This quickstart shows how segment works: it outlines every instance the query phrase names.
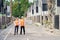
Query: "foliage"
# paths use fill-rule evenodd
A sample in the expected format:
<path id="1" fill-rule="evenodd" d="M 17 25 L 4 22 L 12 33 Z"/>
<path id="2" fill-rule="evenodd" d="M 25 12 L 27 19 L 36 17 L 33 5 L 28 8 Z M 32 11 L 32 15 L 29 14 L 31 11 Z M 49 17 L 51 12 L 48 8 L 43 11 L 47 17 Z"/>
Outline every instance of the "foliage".
<path id="1" fill-rule="evenodd" d="M 12 9 L 13 11 L 12 15 L 15 17 L 19 17 L 24 16 L 24 14 L 28 9 L 30 6 L 29 2 L 27 1 L 29 0 L 15 0 L 13 3 Z"/>
<path id="2" fill-rule="evenodd" d="M 6 3 L 9 7 L 10 3 L 10 2 L 6 1 Z"/>

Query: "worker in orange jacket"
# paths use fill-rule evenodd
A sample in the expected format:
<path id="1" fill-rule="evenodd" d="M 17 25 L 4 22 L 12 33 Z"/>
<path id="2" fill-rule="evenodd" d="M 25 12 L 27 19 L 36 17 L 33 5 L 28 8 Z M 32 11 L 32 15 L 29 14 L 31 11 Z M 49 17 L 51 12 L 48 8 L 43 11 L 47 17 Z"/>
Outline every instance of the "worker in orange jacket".
<path id="1" fill-rule="evenodd" d="M 14 34 L 15 36 L 17 32 L 17 34 L 18 34 L 19 22 L 18 18 L 16 18 L 14 22 L 15 27 Z"/>
<path id="2" fill-rule="evenodd" d="M 20 20 L 20 28 L 21 26 L 20 34 L 22 34 L 22 29 L 23 31 L 25 36 L 25 28 L 23 16 Z"/>

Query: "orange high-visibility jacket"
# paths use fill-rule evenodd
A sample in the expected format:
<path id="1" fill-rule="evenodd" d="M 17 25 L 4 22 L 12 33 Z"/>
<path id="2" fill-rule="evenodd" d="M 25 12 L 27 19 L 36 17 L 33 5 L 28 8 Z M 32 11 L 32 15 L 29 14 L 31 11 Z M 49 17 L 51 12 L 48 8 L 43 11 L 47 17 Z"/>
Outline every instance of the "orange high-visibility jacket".
<path id="1" fill-rule="evenodd" d="M 24 19 L 20 19 L 20 26 L 24 26 Z"/>
<path id="2" fill-rule="evenodd" d="M 15 26 L 18 26 L 19 25 L 19 21 L 17 20 L 14 21 Z"/>

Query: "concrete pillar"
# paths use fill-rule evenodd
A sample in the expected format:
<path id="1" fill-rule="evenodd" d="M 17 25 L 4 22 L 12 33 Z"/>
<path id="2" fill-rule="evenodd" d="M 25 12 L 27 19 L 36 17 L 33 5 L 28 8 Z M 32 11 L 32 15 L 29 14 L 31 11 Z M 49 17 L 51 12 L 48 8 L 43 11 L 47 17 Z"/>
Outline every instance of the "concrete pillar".
<path id="1" fill-rule="evenodd" d="M 45 17 L 45 13 L 43 11 L 43 23 L 44 25 L 46 20 Z"/>
<path id="2" fill-rule="evenodd" d="M 40 23 L 40 15 L 38 15 L 37 18 L 37 22 Z"/>
<path id="3" fill-rule="evenodd" d="M 40 16 L 40 23 L 41 25 L 43 21 L 42 18 L 42 0 L 40 0 L 41 11 L 39 12 L 41 13 Z"/>
<path id="4" fill-rule="evenodd" d="M 59 31 L 60 29 L 60 13 L 59 15 Z"/>
<path id="5" fill-rule="evenodd" d="M 2 26 L 2 16 L 0 16 L 0 30 Z M 1 15 L 1 14 L 0 13 L 0 15 Z"/>
<path id="6" fill-rule="evenodd" d="M 57 12 L 57 13 L 59 16 L 59 31 L 60 29 L 60 5 L 58 7 L 57 4 L 57 0 L 56 0 Z M 58 0 L 59 2 L 60 3 L 60 1 Z"/>
<path id="7" fill-rule="evenodd" d="M 60 29 L 60 7 L 57 7 L 57 12 L 59 15 L 59 31 Z"/>
<path id="8" fill-rule="evenodd" d="M 40 22 L 42 25 L 42 16 L 40 14 Z"/>
<path id="9" fill-rule="evenodd" d="M 34 23 L 34 16 L 32 16 L 32 19 Z"/>
<path id="10" fill-rule="evenodd" d="M 38 14 L 36 17 L 36 21 L 37 23 L 39 19 L 38 18 Z"/>
<path id="11" fill-rule="evenodd" d="M 35 15 L 34 17 L 34 23 L 35 21 Z"/>
<path id="12" fill-rule="evenodd" d="M 36 15 L 35 17 L 35 21 L 37 24 L 37 20 L 38 20 Z"/>

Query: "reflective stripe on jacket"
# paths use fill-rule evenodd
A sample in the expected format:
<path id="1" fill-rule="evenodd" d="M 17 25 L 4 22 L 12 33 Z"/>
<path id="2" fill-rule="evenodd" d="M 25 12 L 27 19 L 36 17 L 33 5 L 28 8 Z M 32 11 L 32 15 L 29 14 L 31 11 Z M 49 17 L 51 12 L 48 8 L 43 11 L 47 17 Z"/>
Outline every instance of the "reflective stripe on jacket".
<path id="1" fill-rule="evenodd" d="M 15 20 L 14 22 L 15 26 L 18 26 L 19 24 L 18 20 Z"/>
<path id="2" fill-rule="evenodd" d="M 24 26 L 24 19 L 20 19 L 20 26 Z"/>

